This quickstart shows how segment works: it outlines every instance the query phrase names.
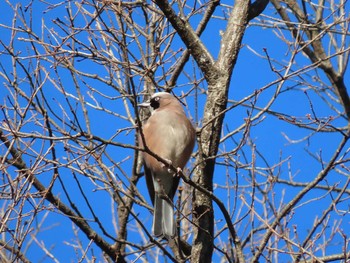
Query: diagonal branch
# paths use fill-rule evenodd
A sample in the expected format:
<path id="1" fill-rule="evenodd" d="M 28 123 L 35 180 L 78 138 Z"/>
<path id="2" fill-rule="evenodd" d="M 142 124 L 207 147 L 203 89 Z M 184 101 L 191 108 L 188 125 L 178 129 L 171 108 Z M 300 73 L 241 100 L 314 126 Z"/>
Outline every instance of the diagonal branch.
<path id="1" fill-rule="evenodd" d="M 210 1 L 207 7 L 202 19 L 197 28 L 195 33 L 200 37 L 201 35 L 204 31 L 207 25 L 210 20 L 212 15 L 216 9 L 216 7 L 220 4 L 219 0 L 213 0 L 215 1 Z M 177 62 L 176 65 L 177 65 L 168 83 L 169 86 L 171 87 L 175 85 L 178 78 L 189 58 L 191 54 L 190 50 L 186 49 L 181 57 Z"/>
<path id="2" fill-rule="evenodd" d="M 16 256 L 16 258 L 14 258 L 12 262 L 17 262 L 17 260 L 21 260 L 19 261 L 25 263 L 29 263 L 32 261 L 29 261 L 23 253 L 19 250 L 14 247 L 10 246 L 7 242 L 5 242 L 2 240 L 0 240 L 0 246 L 10 252 Z M 2 260 L 2 262 L 9 262 L 11 261 L 7 261 L 5 258 L 1 258 Z"/>
<path id="3" fill-rule="evenodd" d="M 20 153 L 11 143 L 6 137 L 0 129 L 0 139 L 9 150 L 13 158 L 11 164 L 19 170 L 34 186 L 38 191 L 41 196 L 52 204 L 60 211 L 72 220 L 85 234 L 89 240 L 93 240 L 110 258 L 114 260 L 116 256 L 115 252 L 110 244 L 109 244 L 91 228 L 84 218 L 82 218 L 76 214 L 58 198 L 47 188 L 32 174 L 27 166 L 23 160 Z"/>
<path id="4" fill-rule="evenodd" d="M 241 46 L 242 39 L 243 37 L 248 20 L 249 4 L 246 3 L 246 1 L 235 1 L 235 4 L 228 20 L 227 27 L 222 38 L 221 42 L 221 46 L 218 58 L 216 65 L 218 69 L 221 74 L 227 74 L 226 78 L 229 80 L 231 79 L 231 75 L 239 53 Z M 229 88 L 229 84 L 225 88 L 227 91 Z"/>
<path id="5" fill-rule="evenodd" d="M 215 73 L 213 69 L 214 67 L 214 60 L 212 56 L 190 24 L 186 19 L 178 16 L 170 5 L 169 1 L 165 0 L 155 0 L 156 3 L 162 11 L 174 28 L 179 35 L 186 46 L 190 53 L 194 58 L 204 74 L 207 79 Z"/>

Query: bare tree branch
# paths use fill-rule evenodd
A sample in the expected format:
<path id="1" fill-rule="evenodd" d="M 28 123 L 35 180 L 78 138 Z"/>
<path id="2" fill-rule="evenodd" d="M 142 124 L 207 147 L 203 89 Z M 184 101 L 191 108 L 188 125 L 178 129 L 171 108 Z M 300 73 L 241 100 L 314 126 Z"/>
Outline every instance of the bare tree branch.
<path id="1" fill-rule="evenodd" d="M 189 51 L 194 58 L 204 74 L 208 78 L 214 74 L 213 69 L 214 59 L 200 39 L 196 32 L 193 29 L 189 22 L 185 17 L 181 17 L 177 15 L 173 9 L 168 1 L 160 0 L 155 1 L 159 7 L 170 22 L 181 38 L 187 47 Z"/>

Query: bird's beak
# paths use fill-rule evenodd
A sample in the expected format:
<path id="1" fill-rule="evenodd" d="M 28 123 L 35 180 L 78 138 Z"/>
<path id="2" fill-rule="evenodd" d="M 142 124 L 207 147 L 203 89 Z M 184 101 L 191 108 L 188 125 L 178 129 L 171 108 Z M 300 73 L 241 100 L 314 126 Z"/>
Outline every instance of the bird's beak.
<path id="1" fill-rule="evenodd" d="M 137 105 L 140 107 L 144 107 L 142 108 L 146 107 L 150 107 L 150 102 L 144 102 Z"/>

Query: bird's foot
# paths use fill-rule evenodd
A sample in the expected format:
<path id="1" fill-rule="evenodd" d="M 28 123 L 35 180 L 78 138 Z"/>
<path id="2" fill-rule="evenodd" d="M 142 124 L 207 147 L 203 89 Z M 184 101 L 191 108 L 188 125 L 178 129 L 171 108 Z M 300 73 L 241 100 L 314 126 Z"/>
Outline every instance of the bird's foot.
<path id="1" fill-rule="evenodd" d="M 156 191 L 155 193 L 157 196 L 158 197 L 164 200 L 170 200 L 168 196 L 165 192 L 164 188 L 160 189 L 160 191 Z"/>
<path id="2" fill-rule="evenodd" d="M 167 170 L 170 174 L 172 171 L 170 168 L 171 165 L 172 167 L 172 161 L 168 159 L 166 159 L 164 160 L 168 163 L 166 164 L 162 163 L 162 168 L 167 168 Z"/>
<path id="3" fill-rule="evenodd" d="M 176 170 L 178 171 L 174 174 L 174 177 L 180 177 L 181 174 L 183 174 L 183 172 L 181 168 L 179 167 L 178 166 Z"/>

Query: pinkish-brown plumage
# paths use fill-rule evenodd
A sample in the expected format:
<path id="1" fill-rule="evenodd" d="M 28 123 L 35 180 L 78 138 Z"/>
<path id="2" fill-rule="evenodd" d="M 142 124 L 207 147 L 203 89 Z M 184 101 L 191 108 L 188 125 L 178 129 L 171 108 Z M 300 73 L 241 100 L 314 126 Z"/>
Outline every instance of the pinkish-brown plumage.
<path id="1" fill-rule="evenodd" d="M 152 114 L 142 128 L 146 145 L 150 151 L 171 162 L 174 167 L 183 169 L 188 161 L 193 150 L 195 139 L 195 131 L 191 123 L 188 119 L 179 101 L 169 93 L 159 92 L 152 96 L 149 104 L 152 109 Z M 179 178 L 163 164 L 147 153 L 143 152 L 144 167 L 147 185 L 151 199 L 154 205 L 153 234 L 156 236 L 164 236 L 171 239 L 176 233 L 174 217 L 174 210 L 172 201 L 179 183 Z M 143 145 L 143 141 L 140 135 L 141 148 Z"/>

